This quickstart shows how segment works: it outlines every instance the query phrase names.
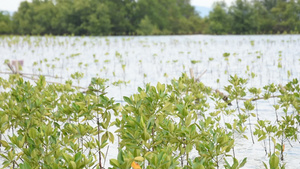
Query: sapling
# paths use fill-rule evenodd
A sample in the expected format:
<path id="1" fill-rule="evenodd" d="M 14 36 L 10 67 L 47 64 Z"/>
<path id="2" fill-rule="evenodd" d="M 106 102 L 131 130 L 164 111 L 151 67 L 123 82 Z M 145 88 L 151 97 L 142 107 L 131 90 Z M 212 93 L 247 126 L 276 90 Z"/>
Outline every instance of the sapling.
<path id="1" fill-rule="evenodd" d="M 274 84 L 273 83 L 271 84 L 270 85 L 265 87 L 266 90 L 267 88 L 268 92 L 270 92 L 272 94 L 273 98 L 273 106 L 275 110 L 276 119 L 277 123 L 279 121 L 278 117 L 278 113 L 277 112 L 279 108 L 279 105 L 276 105 L 276 103 L 274 95 L 277 90 Z"/>
<path id="2" fill-rule="evenodd" d="M 125 72 L 126 64 L 122 64 L 123 76 L 123 81 L 125 81 L 125 74 L 126 76 Z"/>
<path id="3" fill-rule="evenodd" d="M 249 101 L 245 101 L 244 104 L 245 110 L 241 109 L 245 112 L 247 112 L 249 117 L 248 118 L 250 130 L 252 141 L 253 145 L 254 143 L 254 139 L 253 137 L 252 126 L 250 118 L 252 116 L 250 115 L 255 116 L 254 114 L 250 114 L 250 111 L 254 110 L 254 106 L 252 105 L 251 100 L 247 100 Z"/>
<path id="4" fill-rule="evenodd" d="M 239 103 L 239 99 L 244 98 L 242 97 L 246 96 L 245 87 L 244 87 L 247 83 L 248 79 L 238 78 L 237 75 L 233 75 L 235 76 L 230 76 L 230 80 L 229 81 L 231 85 L 225 87 L 225 89 L 229 94 L 229 99 L 231 100 L 235 100 L 236 102 L 237 108 L 239 115 L 241 115 L 240 110 Z"/>
<path id="5" fill-rule="evenodd" d="M 225 74 L 227 74 L 229 70 L 229 59 L 230 53 L 223 53 L 223 56 L 226 62 L 226 65 Z"/>
<path id="6" fill-rule="evenodd" d="M 261 94 L 261 89 L 260 88 L 256 88 L 252 87 L 253 88 L 248 89 L 250 93 L 252 93 L 255 97 L 254 96 L 256 107 L 255 105 L 256 111 L 257 122 L 259 119 L 258 110 L 257 99 L 261 98 L 260 97 L 259 95 Z"/>

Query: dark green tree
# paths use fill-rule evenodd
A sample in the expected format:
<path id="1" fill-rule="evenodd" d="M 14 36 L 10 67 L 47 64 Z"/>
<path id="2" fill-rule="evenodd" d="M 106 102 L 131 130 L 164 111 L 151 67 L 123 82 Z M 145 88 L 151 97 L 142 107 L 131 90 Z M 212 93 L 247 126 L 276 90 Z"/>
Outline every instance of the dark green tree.
<path id="1" fill-rule="evenodd" d="M 265 8 L 269 11 L 277 5 L 277 1 L 279 0 L 264 0 L 261 2 Z"/>
<path id="2" fill-rule="evenodd" d="M 32 22 L 33 20 L 31 34 L 41 34 L 39 35 L 47 34 L 51 34 L 54 32 L 53 28 L 51 24 L 54 16 L 56 13 L 56 9 L 54 5 L 51 1 L 46 1 L 42 2 L 38 2 L 34 3 L 33 1 L 33 11 L 34 15 L 32 17 Z"/>
<path id="3" fill-rule="evenodd" d="M 53 30 L 51 23 L 56 11 L 54 4 L 50 1 L 45 1 L 35 0 L 31 3 L 25 1 L 21 3 L 19 8 L 17 12 L 13 15 L 13 26 L 15 33 L 20 34 L 31 34 L 35 35 L 40 34 L 50 34 L 54 31 Z"/>
<path id="4" fill-rule="evenodd" d="M 71 29 L 69 29 L 69 25 L 73 25 L 74 24 L 70 24 L 72 19 L 72 17 L 71 17 L 74 11 L 73 8 L 73 0 L 57 0 L 55 4 L 56 10 L 56 12 L 54 16 L 53 17 L 51 24 L 54 31 L 53 34 L 57 35 L 70 34 L 75 33 L 71 31 L 73 30 Z"/>
<path id="5" fill-rule="evenodd" d="M 159 34 L 160 32 L 157 26 L 153 24 L 147 15 L 141 20 L 141 21 L 139 25 L 138 24 L 137 34 L 140 35 L 152 35 Z"/>
<path id="6" fill-rule="evenodd" d="M 88 22 L 87 29 L 90 35 L 109 35 L 111 32 L 111 27 L 112 27 L 109 14 L 109 8 L 103 3 L 96 3 L 92 5 L 94 6 L 93 10 L 89 16 L 88 17 Z"/>
<path id="7" fill-rule="evenodd" d="M 234 4 L 229 8 L 229 15 L 231 16 L 233 20 L 233 24 L 231 26 L 232 28 L 232 32 L 238 34 L 251 33 L 255 33 L 256 24 L 253 6 L 252 6 L 250 2 L 246 0 L 236 0 Z"/>
<path id="8" fill-rule="evenodd" d="M 145 22 L 145 17 L 146 15 L 151 22 L 152 26 L 153 25 L 159 29 L 161 33 L 166 34 L 174 34 L 191 33 L 200 32 L 198 27 L 201 22 L 201 19 L 195 11 L 194 7 L 191 6 L 189 0 L 167 0 L 163 1 L 155 0 L 138 0 L 138 9 L 137 13 L 140 14 L 140 20 Z M 196 22 L 197 28 L 195 25 Z"/>
<path id="9" fill-rule="evenodd" d="M 225 2 L 218 2 L 213 5 L 213 10 L 210 12 L 208 17 L 209 21 L 209 32 L 213 34 L 226 34 L 230 32 L 231 31 L 231 27 L 232 20 L 228 14 L 228 10 Z"/>
<path id="10" fill-rule="evenodd" d="M 66 34 L 83 35 L 131 35 L 138 34 L 142 35 L 163 34 L 184 34 L 199 33 L 222 34 L 241 34 L 285 32 L 296 33 L 300 30 L 300 0 L 236 0 L 231 6 L 227 7 L 225 2 L 219 2 L 214 4 L 213 8 L 208 17 L 202 18 L 196 13 L 194 7 L 190 5 L 190 0 L 88 0 L 34 0 L 31 2 L 22 2 L 18 10 L 11 19 L 7 14 L 0 13 L 0 34 L 7 34 L 13 32 L 17 34 L 43 35 L 45 34 L 62 35 Z"/>
<path id="11" fill-rule="evenodd" d="M 255 28 L 255 33 L 261 33 L 259 34 L 266 33 L 271 33 L 273 32 L 273 28 L 276 23 L 276 21 L 274 17 L 264 4 L 259 1 L 260 0 L 255 0 L 253 3 L 254 13 L 255 23 L 256 21 Z"/>
<path id="12" fill-rule="evenodd" d="M 12 25 L 9 13 L 1 11 L 0 12 L 0 34 L 11 34 L 13 32 L 12 29 Z"/>
<path id="13" fill-rule="evenodd" d="M 20 34 L 30 34 L 32 29 L 33 18 L 34 12 L 32 7 L 32 3 L 25 1 L 22 1 L 18 10 L 13 16 L 13 28 L 15 33 Z"/>
<path id="14" fill-rule="evenodd" d="M 298 32 L 300 29 L 300 5 L 299 1 L 297 2 L 293 1 L 295 0 L 289 0 L 291 1 L 287 2 L 283 0 L 278 0 L 276 7 L 272 8 L 271 12 L 276 19 L 276 24 L 274 27 L 274 31 L 279 33 L 286 32 Z"/>
<path id="15" fill-rule="evenodd" d="M 153 1 L 145 0 L 139 0 L 138 3 L 138 11 L 137 11 L 140 15 L 140 20 L 144 19 L 146 15 L 148 17 L 152 24 L 157 26 L 160 31 L 167 31 L 167 27 L 169 24 L 168 19 L 167 21 L 168 14 L 167 10 L 159 0 L 151 0 Z"/>
<path id="16" fill-rule="evenodd" d="M 134 31 L 135 29 L 134 25 L 132 25 L 135 15 L 136 6 L 136 2 L 133 0 L 104 0 L 105 4 L 108 8 L 109 9 L 108 12 L 110 20 L 111 26 L 111 30 L 112 34 L 119 35 L 124 34 L 128 34 Z"/>

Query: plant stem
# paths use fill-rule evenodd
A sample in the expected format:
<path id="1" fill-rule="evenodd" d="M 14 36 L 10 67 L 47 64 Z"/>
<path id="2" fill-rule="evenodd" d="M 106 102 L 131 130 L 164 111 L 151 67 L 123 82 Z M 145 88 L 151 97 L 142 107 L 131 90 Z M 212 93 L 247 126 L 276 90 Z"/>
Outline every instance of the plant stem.
<path id="1" fill-rule="evenodd" d="M 224 113 L 222 110 L 222 115 L 224 126 L 226 126 L 225 118 Z M 227 127 L 225 127 L 225 132 L 227 135 Z"/>
<path id="2" fill-rule="evenodd" d="M 283 161 L 284 160 L 283 153 L 284 149 L 283 151 L 283 131 L 282 133 L 281 146 L 281 160 Z"/>
<path id="3" fill-rule="evenodd" d="M 235 152 L 234 145 L 232 149 L 233 151 L 233 156 L 235 159 Z M 235 140 L 234 135 L 234 130 L 233 133 L 233 140 Z"/>
<path id="4" fill-rule="evenodd" d="M 98 132 L 98 138 L 99 144 L 101 144 L 100 137 L 100 124 L 99 117 L 97 117 Z M 101 149 L 99 145 L 98 149 L 99 157 L 99 165 L 100 169 L 102 169 L 101 158 Z"/>
<path id="5" fill-rule="evenodd" d="M 189 153 L 187 151 L 187 140 L 185 146 L 186 155 L 187 165 L 186 163 L 187 167 L 188 169 L 189 163 Z"/>
<path id="6" fill-rule="evenodd" d="M 264 147 L 266 155 L 269 154 L 267 152 L 266 143 L 264 139 Z"/>
<path id="7" fill-rule="evenodd" d="M 276 118 L 276 122 L 280 121 L 278 119 L 278 117 L 277 110 L 275 109 Z M 273 93 L 273 98 L 274 104 L 275 106 L 275 98 Z"/>
<path id="8" fill-rule="evenodd" d="M 100 123 L 99 110 L 97 106 L 97 128 L 98 132 L 97 130 L 98 134 L 97 132 L 98 138 L 99 143 L 100 145 L 101 143 L 100 134 L 100 128 L 101 130 L 100 125 Z M 102 165 L 101 161 L 102 163 L 101 154 L 101 145 L 100 146 L 99 144 L 98 151 L 99 155 L 98 159 L 99 157 L 98 161 L 99 159 L 99 165 L 100 169 L 104 168 L 102 166 Z M 97 95 L 97 102 L 99 105 L 99 96 L 97 93 L 96 97 Z"/>
<path id="9" fill-rule="evenodd" d="M 271 155 L 271 139 L 269 135 L 269 152 Z"/>
<path id="10" fill-rule="evenodd" d="M 104 160 L 104 168 L 105 166 L 106 160 L 109 148 L 109 145 L 107 148 L 106 154 Z"/>
<path id="11" fill-rule="evenodd" d="M 293 146 L 288 138 L 287 139 L 287 140 L 290 146 L 293 147 Z"/>
<path id="12" fill-rule="evenodd" d="M 240 111 L 239 104 L 238 103 L 238 99 L 236 99 L 236 102 L 239 115 L 241 114 Z"/>
<path id="13" fill-rule="evenodd" d="M 251 138 L 254 145 L 254 140 L 253 136 L 251 123 L 250 119 L 250 115 L 249 113 L 249 118 L 248 119 L 250 128 Z"/>
<path id="14" fill-rule="evenodd" d="M 219 169 L 219 165 L 218 156 L 217 154 L 216 159 L 217 169 Z"/>
<path id="15" fill-rule="evenodd" d="M 257 106 L 258 108 L 257 101 L 258 100 L 255 101 L 256 105 L 256 110 L 257 122 L 259 119 L 258 114 L 258 110 Z"/>
<path id="16" fill-rule="evenodd" d="M 181 167 L 183 167 L 183 155 L 180 156 L 181 162 Z"/>
<path id="17" fill-rule="evenodd" d="M 152 129 L 152 145 L 155 145 L 154 144 L 154 131 L 155 123 Z M 154 146 L 152 148 L 153 153 L 154 151 Z"/>

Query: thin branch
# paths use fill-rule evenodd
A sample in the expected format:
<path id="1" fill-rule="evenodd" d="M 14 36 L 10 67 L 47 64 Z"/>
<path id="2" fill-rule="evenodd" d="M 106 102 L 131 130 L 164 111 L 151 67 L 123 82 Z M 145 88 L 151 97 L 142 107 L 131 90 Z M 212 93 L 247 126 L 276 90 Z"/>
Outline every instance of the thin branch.
<path id="1" fill-rule="evenodd" d="M 202 76 L 208 71 L 206 70 L 200 74 L 200 75 L 194 80 L 199 81 Z"/>
<path id="2" fill-rule="evenodd" d="M 7 65 L 14 74 L 18 73 L 16 72 L 18 71 L 14 70 L 13 66 L 9 63 L 6 63 Z"/>
<path id="3" fill-rule="evenodd" d="M 41 76 L 39 75 L 24 73 L 16 72 L 13 67 L 10 63 L 6 63 L 8 67 L 9 67 L 12 72 L 0 72 L 0 73 L 7 74 L 18 74 L 25 78 L 30 79 L 36 81 L 40 80 L 38 78 L 30 77 L 31 76 Z M 85 90 L 84 92 L 85 92 L 89 89 L 88 88 L 77 86 L 72 85 L 72 87 L 73 87 Z M 62 83 L 50 81 L 46 81 L 47 83 L 58 84 L 62 84 Z M 43 76 L 53 77 L 54 76 L 46 75 L 40 75 Z"/>
<path id="4" fill-rule="evenodd" d="M 35 76 L 39 76 L 41 75 L 26 73 L 22 73 L 18 71 L 15 70 L 13 66 L 14 65 L 9 64 L 11 63 L 6 63 L 6 64 L 12 72 L 0 72 L 2 74 L 15 74 L 26 75 Z M 57 77 L 49 75 L 42 75 L 46 77 L 60 78 L 60 79 L 63 77 Z"/>
<path id="5" fill-rule="evenodd" d="M 14 74 L 16 73 L 8 72 L 0 72 L 2 74 Z"/>
<path id="6" fill-rule="evenodd" d="M 22 76 L 26 75 L 31 76 L 42 76 L 55 78 L 60 79 L 62 79 L 62 77 L 58 77 L 49 75 L 39 75 L 35 74 L 23 73 L 17 72 L 19 73 L 7 72 L 0 72 L 0 74 L 18 74 Z"/>
<path id="7" fill-rule="evenodd" d="M 229 99 L 228 95 L 227 95 L 223 93 L 217 89 L 212 89 L 215 93 L 219 94 L 226 103 L 228 103 L 228 105 L 232 105 L 231 102 L 228 101 L 228 97 Z M 193 70 L 194 69 L 190 68 L 190 75 L 192 79 L 194 79 L 195 82 L 199 82 L 201 77 L 207 72 L 205 71 L 196 79 L 195 79 Z M 251 99 L 245 98 L 240 98 L 237 100 L 251 101 L 255 101 L 265 99 L 264 97 L 258 97 L 254 98 L 249 98 Z M 275 95 L 273 96 L 268 97 L 271 98 L 277 98 L 283 95 Z M 286 89 L 281 85 L 280 86 L 282 90 L 284 90 Z"/>
<path id="8" fill-rule="evenodd" d="M 249 98 L 251 99 L 243 98 L 238 99 L 240 100 L 249 101 L 247 100 L 255 101 L 265 99 L 264 97 L 258 97 L 254 98 Z M 275 95 L 273 96 L 269 96 L 269 98 L 277 98 L 283 95 Z"/>
<path id="9" fill-rule="evenodd" d="M 216 92 L 214 93 L 218 93 L 227 104 L 228 102 L 228 105 L 233 105 L 229 102 L 228 101 L 228 96 L 221 92 L 217 89 L 212 89 Z M 199 82 L 201 77 L 207 72 L 205 71 L 196 79 L 195 79 L 193 70 L 194 69 L 190 68 L 190 75 L 192 79 L 194 79 L 195 82 Z"/>

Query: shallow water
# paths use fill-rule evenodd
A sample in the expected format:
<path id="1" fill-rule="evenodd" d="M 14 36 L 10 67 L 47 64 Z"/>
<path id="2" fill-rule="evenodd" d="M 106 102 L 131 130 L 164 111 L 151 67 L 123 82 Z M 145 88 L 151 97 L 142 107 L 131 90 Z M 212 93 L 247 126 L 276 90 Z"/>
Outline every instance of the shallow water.
<path id="1" fill-rule="evenodd" d="M 300 56 L 300 35 L 238 36 L 220 36 L 194 35 L 192 36 L 156 36 L 122 37 L 30 37 L 30 42 L 23 37 L 19 37 L 20 41 L 16 43 L 9 43 L 7 39 L 0 39 L 0 72 L 9 72 L 8 68 L 2 64 L 6 59 L 13 60 L 24 60 L 23 72 L 35 74 L 51 75 L 61 77 L 60 79 L 48 77 L 49 81 L 63 82 L 69 79 L 71 74 L 75 72 L 83 72 L 86 76 L 76 85 L 87 87 L 91 78 L 96 76 L 109 79 L 108 97 L 114 97 L 117 101 L 122 102 L 122 96 L 128 96 L 136 92 L 138 86 L 143 87 L 147 82 L 154 85 L 158 82 L 169 83 L 172 78 L 178 78 L 184 72 L 189 74 L 189 68 L 193 69 L 196 77 L 203 74 L 199 80 L 208 86 L 224 91 L 221 87 L 228 85 L 229 76 L 236 74 L 241 77 L 249 79 L 247 87 L 262 87 L 270 83 L 283 84 L 294 78 L 299 78 L 300 72 L 298 68 Z M 236 144 L 236 157 L 240 160 L 248 156 L 247 162 L 244 168 L 263 168 L 262 161 L 267 161 L 262 143 L 252 144 L 250 133 L 246 130 L 249 140 L 237 139 Z M 291 141 L 292 147 L 287 141 L 285 155 L 286 168 L 300 168 L 300 163 L 298 159 L 300 152 L 300 143 Z M 272 109 L 273 99 L 266 101 L 258 101 L 259 118 L 275 121 L 274 109 Z M 117 142 L 109 147 L 108 159 L 117 157 Z M 130 81 L 127 85 L 115 86 L 110 84 L 117 80 Z M 223 53 L 231 53 L 226 62 Z M 256 122 L 256 118 L 251 118 L 251 125 Z M 251 78 L 251 73 L 255 73 L 255 77 Z M 1 73 L 0 77 L 9 77 Z M 190 61 L 200 62 L 194 64 Z M 110 164 L 107 159 L 106 165 Z M 287 75 L 290 70 L 290 77 Z M 53 64 L 55 68 L 51 69 Z M 37 65 L 33 66 L 36 61 Z"/>

